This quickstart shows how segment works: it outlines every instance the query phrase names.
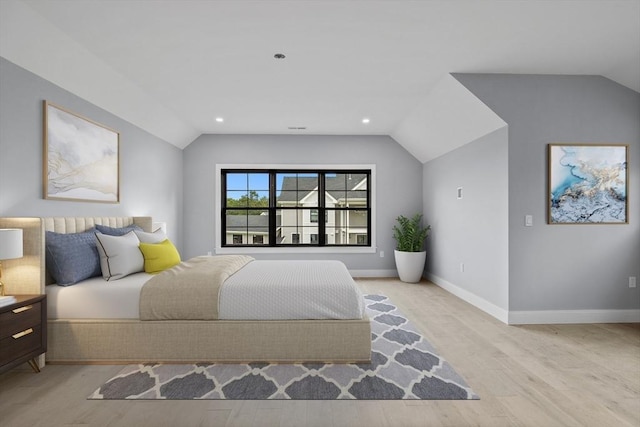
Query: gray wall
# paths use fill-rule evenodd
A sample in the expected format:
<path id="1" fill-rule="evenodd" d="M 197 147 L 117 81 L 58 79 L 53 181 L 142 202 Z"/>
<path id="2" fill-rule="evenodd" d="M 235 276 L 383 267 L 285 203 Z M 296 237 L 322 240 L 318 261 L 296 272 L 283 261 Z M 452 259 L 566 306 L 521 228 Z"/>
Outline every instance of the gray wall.
<path id="1" fill-rule="evenodd" d="M 184 193 L 185 203 L 184 216 L 185 256 L 193 256 L 205 254 L 216 247 L 215 237 L 216 217 L 215 213 L 217 177 L 215 173 L 216 164 L 375 164 L 377 173 L 376 191 L 377 229 L 373 230 L 376 235 L 378 249 L 385 252 L 385 258 L 379 258 L 379 253 L 363 254 L 251 254 L 257 258 L 266 259 L 305 259 L 309 258 L 340 259 L 352 270 L 394 270 L 393 251 L 395 244 L 391 230 L 397 216 L 401 214 L 407 215 L 422 211 L 422 165 L 394 140 L 386 136 L 303 136 L 281 135 L 202 135 L 184 150 Z"/>
<path id="2" fill-rule="evenodd" d="M 180 249 L 181 245 L 182 205 L 182 151 L 158 138 L 0 57 L 0 216 L 114 216 L 149 215 L 160 221 L 167 221 L 168 235 Z M 45 99 L 120 132 L 120 204 L 112 204 L 45 200 L 42 195 L 43 109 L 42 103 Z"/>
<path id="3" fill-rule="evenodd" d="M 426 269 L 429 273 L 479 297 L 506 311 L 508 307 L 508 257 L 509 253 L 508 230 L 508 148 L 507 131 L 505 127 L 424 164 L 423 170 L 424 218 L 433 228 L 427 243 L 428 256 Z M 463 187 L 463 199 L 457 199 L 457 187 Z M 459 266 L 464 263 L 464 272 Z"/>
<path id="4" fill-rule="evenodd" d="M 489 75 L 455 74 L 456 78 L 509 124 L 509 307 L 511 311 L 525 310 L 640 309 L 639 288 L 629 289 L 628 276 L 640 276 L 640 198 L 637 190 L 640 177 L 640 94 L 602 77 L 594 76 Z M 555 142 L 608 143 L 630 143 L 629 160 L 629 225 L 546 225 L 547 144 Z M 534 215 L 534 227 L 524 227 L 525 214 Z"/>

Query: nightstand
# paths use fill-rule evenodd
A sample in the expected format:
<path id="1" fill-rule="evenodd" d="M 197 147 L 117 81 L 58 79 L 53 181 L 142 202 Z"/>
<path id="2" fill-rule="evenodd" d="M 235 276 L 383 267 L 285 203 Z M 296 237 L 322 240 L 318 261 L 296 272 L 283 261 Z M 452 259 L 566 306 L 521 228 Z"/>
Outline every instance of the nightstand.
<path id="1" fill-rule="evenodd" d="M 0 308 L 0 373 L 4 372 L 27 361 L 35 372 L 40 372 L 36 358 L 46 352 L 47 338 L 46 295 L 16 295 L 17 302 Z"/>

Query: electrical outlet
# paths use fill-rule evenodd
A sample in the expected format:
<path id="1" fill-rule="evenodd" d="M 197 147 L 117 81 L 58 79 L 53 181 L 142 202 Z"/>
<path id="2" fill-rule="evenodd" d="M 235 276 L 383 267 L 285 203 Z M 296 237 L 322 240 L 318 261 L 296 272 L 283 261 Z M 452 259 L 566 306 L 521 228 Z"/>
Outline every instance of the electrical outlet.
<path id="1" fill-rule="evenodd" d="M 385 254 L 384 255 L 384 251 L 380 251 L 379 254 L 380 257 L 383 258 L 384 258 Z"/>
<path id="2" fill-rule="evenodd" d="M 636 288 L 636 277 L 634 276 L 630 276 L 629 279 L 629 288 Z"/>
<path id="3" fill-rule="evenodd" d="M 212 256 L 212 252 L 210 251 L 208 251 L 207 254 L 207 256 Z"/>
<path id="4" fill-rule="evenodd" d="M 464 271 L 464 263 L 460 263 L 460 272 L 464 273 L 465 269 Z"/>

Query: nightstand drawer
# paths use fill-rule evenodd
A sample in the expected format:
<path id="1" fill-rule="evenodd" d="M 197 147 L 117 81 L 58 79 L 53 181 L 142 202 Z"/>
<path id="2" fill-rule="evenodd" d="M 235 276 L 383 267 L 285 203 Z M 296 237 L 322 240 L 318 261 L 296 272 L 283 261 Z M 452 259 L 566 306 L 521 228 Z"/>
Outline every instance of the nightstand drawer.
<path id="1" fill-rule="evenodd" d="M 15 295 L 17 301 L 13 304 L 0 307 L 0 374 L 25 362 L 29 362 L 34 371 L 39 372 L 38 363 L 35 358 L 46 352 L 47 345 L 46 300 L 46 295 Z"/>
<path id="2" fill-rule="evenodd" d="M 0 314 L 0 339 L 4 339 L 24 330 L 37 325 L 40 325 L 42 313 L 41 312 L 41 302 L 31 304 L 13 309 Z"/>
<path id="3" fill-rule="evenodd" d="M 40 325 L 37 325 L 15 333 L 7 337 L 0 340 L 0 366 L 20 357 L 20 356 L 28 354 L 40 348 L 42 344 L 42 329 Z"/>

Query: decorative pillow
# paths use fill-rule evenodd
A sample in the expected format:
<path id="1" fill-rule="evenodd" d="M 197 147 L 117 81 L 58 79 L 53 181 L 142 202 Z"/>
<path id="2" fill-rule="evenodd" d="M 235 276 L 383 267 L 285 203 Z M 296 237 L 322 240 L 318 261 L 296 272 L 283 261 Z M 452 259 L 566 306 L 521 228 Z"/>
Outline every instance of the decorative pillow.
<path id="1" fill-rule="evenodd" d="M 141 243 L 158 243 L 162 242 L 167 239 L 166 234 L 160 229 L 159 229 L 152 233 L 141 231 L 136 230 L 135 233 Z"/>
<path id="2" fill-rule="evenodd" d="M 45 236 L 46 258 L 46 266 L 49 273 L 57 284 L 61 286 L 69 286 L 88 278 L 101 275 L 100 260 L 95 240 L 95 230 L 92 229 L 85 232 L 68 234 L 46 231 Z"/>
<path id="3" fill-rule="evenodd" d="M 140 243 L 140 250 L 144 257 L 144 271 L 148 273 L 155 274 L 170 268 L 180 263 L 181 261 L 179 253 L 169 239 L 167 239 L 162 242 L 153 244 L 147 243 Z"/>
<path id="4" fill-rule="evenodd" d="M 100 262 L 103 278 L 108 281 L 119 279 L 133 273 L 144 271 L 144 259 L 139 248 L 139 240 L 134 232 L 131 231 L 123 236 L 116 236 L 108 235 L 97 232 L 95 235 L 98 251 L 100 255 Z"/>
<path id="5" fill-rule="evenodd" d="M 107 235 L 116 236 L 121 236 L 133 231 L 137 230 L 142 231 L 140 227 L 136 225 L 131 225 L 124 227 L 120 228 L 116 228 L 102 225 L 95 225 L 96 230 L 103 234 Z"/>

